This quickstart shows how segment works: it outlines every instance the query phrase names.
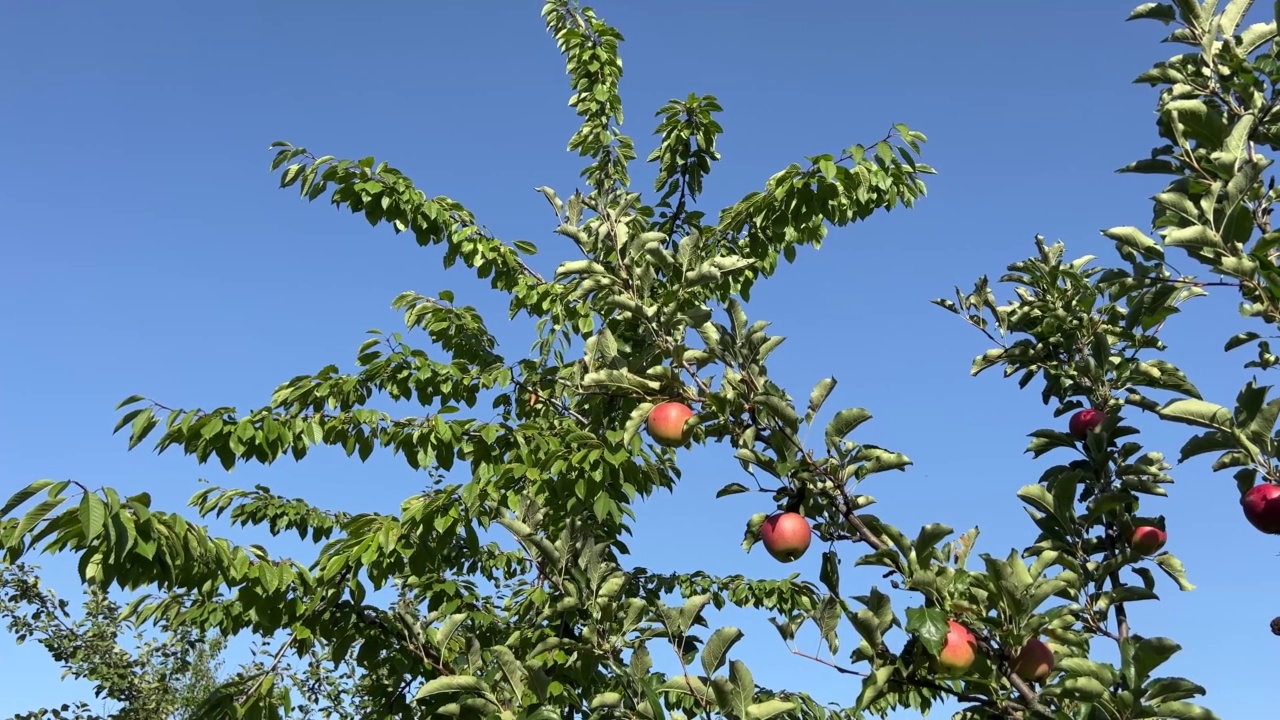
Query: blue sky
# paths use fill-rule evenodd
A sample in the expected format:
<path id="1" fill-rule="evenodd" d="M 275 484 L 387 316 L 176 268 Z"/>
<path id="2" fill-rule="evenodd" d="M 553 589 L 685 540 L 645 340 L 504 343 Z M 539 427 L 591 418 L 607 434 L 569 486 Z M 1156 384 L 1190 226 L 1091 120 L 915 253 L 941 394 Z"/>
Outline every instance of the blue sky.
<path id="1" fill-rule="evenodd" d="M 541 27 L 537 2 L 434 3 L 178 4 L 150 0 L 124 4 L 7 4 L 0 36 L 0 125 L 8 142 L 8 170 L 0 180 L 1 328 L 8 339 L 0 419 L 1 495 L 43 476 L 153 493 L 157 506 L 176 509 L 206 480 L 245 487 L 258 482 L 328 507 L 390 510 L 422 484 L 399 459 L 377 458 L 364 465 L 335 453 L 227 474 L 181 457 L 134 451 L 110 435 L 118 399 L 136 392 L 180 407 L 263 404 L 277 383 L 336 361 L 348 368 L 367 328 L 399 329 L 389 300 L 408 288 L 431 295 L 446 287 L 487 313 L 514 356 L 529 346 L 526 328 L 505 323 L 504 304 L 466 273 L 443 273 L 438 254 L 319 202 L 308 207 L 267 172 L 269 142 L 283 138 L 326 155 L 388 159 L 428 191 L 462 200 L 500 236 L 539 244 L 538 268 L 551 269 L 568 250 L 551 229 L 538 184 L 571 193 L 582 161 L 562 150 L 575 125 L 560 57 Z M 1160 26 L 1124 23 L 1126 3 L 1050 3 L 624 2 L 601 0 L 596 8 L 624 33 L 626 125 L 643 158 L 652 147 L 652 114 L 667 98 L 711 92 L 724 104 L 723 159 L 709 179 L 704 206 L 714 213 L 792 161 L 879 138 L 894 121 L 928 134 L 924 158 L 940 171 L 916 210 L 887 213 L 842 231 L 758 288 L 748 311 L 790 338 L 773 357 L 773 374 L 799 398 L 828 373 L 841 380 L 829 407 L 862 406 L 876 414 L 858 438 L 907 453 L 917 465 L 871 483 L 880 515 L 910 532 L 930 521 L 983 529 L 979 550 L 1002 556 L 1035 534 L 1013 493 L 1052 463 L 1022 455 L 1028 432 L 1057 422 L 1034 394 L 996 376 L 969 379 L 969 362 L 987 346 L 958 319 L 927 303 L 1031 253 L 1034 233 L 1066 241 L 1069 254 L 1115 258 L 1100 228 L 1148 224 L 1157 179 L 1111 173 L 1154 145 L 1154 92 L 1129 80 L 1176 48 L 1159 44 Z M 1207 704 L 1228 719 L 1273 707 L 1270 619 L 1280 613 L 1277 544 L 1243 522 L 1230 478 L 1196 460 L 1176 469 L 1171 498 L 1143 504 L 1169 518 L 1169 550 L 1181 556 L 1199 589 L 1187 594 L 1162 581 L 1163 602 L 1130 609 L 1138 633 L 1172 636 L 1186 647 L 1165 669 L 1208 686 Z M 756 494 L 715 501 L 713 492 L 740 473 L 721 445 L 683 455 L 685 478 L 677 492 L 644 505 L 631 547 L 643 567 L 782 577 L 796 568 L 816 580 L 818 551 L 789 567 L 738 547 L 746 518 L 767 508 Z M 1196 302 L 1164 332 L 1171 354 L 1210 398 L 1227 403 L 1249 376 L 1219 348 L 1242 323 L 1226 295 Z M 853 702 L 858 684 L 788 652 L 762 617 L 734 616 L 749 635 L 737 651 L 764 684 L 808 690 L 824 700 Z M 41 649 L 0 638 L 0 716 L 71 700 Z M 1175 457 L 1187 430 L 1134 416 L 1149 446 Z M 50 583 L 71 592 L 74 564 L 45 558 Z M 844 574 L 849 592 L 886 581 L 852 569 L 850 548 Z"/>

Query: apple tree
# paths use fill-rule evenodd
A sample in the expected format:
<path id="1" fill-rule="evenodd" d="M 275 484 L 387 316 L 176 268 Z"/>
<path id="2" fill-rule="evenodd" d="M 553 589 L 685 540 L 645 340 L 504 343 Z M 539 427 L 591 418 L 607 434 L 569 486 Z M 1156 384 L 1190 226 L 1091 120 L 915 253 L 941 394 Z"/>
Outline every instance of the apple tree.
<path id="1" fill-rule="evenodd" d="M 121 720 L 191 719 L 216 683 L 225 641 L 220 637 L 204 638 L 192 627 L 173 627 L 160 638 L 150 638 L 144 633 L 119 623 L 120 607 L 100 588 L 92 588 L 83 602 L 79 618 L 72 613 L 70 601 L 60 597 L 42 583 L 35 567 L 20 563 L 0 567 L 0 622 L 19 644 L 35 641 L 64 669 L 64 676 L 92 682 L 94 696 L 101 704 L 112 706 L 109 717 Z M 97 713 L 89 702 L 82 700 L 14 716 L 16 720 L 104 720 L 108 715 Z M 127 636 L 122 631 L 135 630 Z"/>
<path id="2" fill-rule="evenodd" d="M 203 717 L 279 718 L 304 715 L 285 675 L 290 655 L 355 664 L 364 718 L 854 718 L 958 702 L 964 718 L 1215 718 L 1195 701 L 1205 688 L 1158 671 L 1180 646 L 1131 626 L 1127 606 L 1156 599 L 1158 588 L 1192 588 L 1178 559 L 1163 550 L 1163 518 L 1141 503 L 1165 494 L 1171 467 L 1159 451 L 1145 448 L 1123 414 L 1130 407 L 1210 428 L 1183 452 L 1224 452 L 1220 465 L 1272 479 L 1271 428 L 1280 407 L 1250 384 L 1234 412 L 1209 405 L 1182 372 L 1161 357 L 1160 328 L 1204 283 L 1170 271 L 1162 247 L 1178 244 L 1219 272 L 1234 269 L 1242 292 L 1266 319 L 1272 297 L 1269 228 L 1248 254 L 1242 244 L 1268 208 L 1257 148 L 1269 135 L 1269 64 L 1249 57 L 1271 51 L 1275 22 L 1235 32 L 1248 3 L 1144 5 L 1134 15 L 1181 23 L 1174 39 L 1200 48 L 1143 76 L 1170 85 L 1161 99 L 1160 131 L 1177 142 L 1128 169 L 1178 177 L 1156 201 L 1161 243 L 1130 227 L 1108 231 L 1127 266 L 1098 269 L 1037 237 L 1035 255 L 1008 268 L 1016 300 L 1000 306 L 987 279 L 941 304 L 985 333 L 996 347 L 975 361 L 974 372 L 997 366 L 1072 420 L 1031 432 L 1031 453 L 1067 458 L 1018 492 L 1032 518 L 1027 548 L 978 553 L 978 533 L 932 524 L 907 533 L 891 524 L 892 508 L 871 512 L 876 478 L 911 466 L 907 455 L 875 444 L 868 409 L 827 409 L 836 379 L 821 379 L 798 400 L 769 378 L 769 359 L 784 341 L 746 311 L 752 288 L 829 231 L 920 199 L 930 167 L 919 160 L 924 135 L 900 123 L 872 141 L 815 155 L 781 169 L 756 191 L 712 215 L 698 202 L 716 161 L 720 106 L 712 95 L 673 99 L 657 111 L 656 184 L 648 198 L 629 183 L 636 144 L 622 132 L 620 33 L 587 7 L 550 0 L 541 15 L 564 58 L 580 125 L 567 146 L 587 160 L 579 190 L 540 188 L 556 232 L 573 251 L 548 278 L 533 268 L 534 243 L 497 239 L 460 201 L 424 192 L 387 161 L 340 159 L 282 141 L 272 145 L 282 185 L 438 248 L 445 266 L 473 271 L 536 329 L 531 352 L 503 348 L 477 309 L 449 291 L 395 297 L 406 330 L 370 333 L 348 371 L 331 364 L 280 384 L 261 408 L 180 408 L 138 394 L 124 400 L 119 425 L 132 449 L 145 442 L 226 467 L 304 457 L 316 446 L 335 446 L 364 461 L 377 451 L 398 456 L 428 484 L 392 513 L 352 513 L 257 488 L 204 488 L 185 513 L 153 507 L 150 497 L 44 479 L 19 490 L 0 510 L 0 542 L 10 563 L 37 552 L 75 554 L 84 583 L 142 593 L 122 613 L 131 622 L 187 626 L 227 636 L 248 634 L 277 643 L 271 661 L 235 672 L 203 706 Z M 744 473 L 718 495 L 763 490 L 773 508 L 745 520 L 744 550 L 759 542 L 782 562 L 820 548 L 820 576 L 780 580 L 651 571 L 626 565 L 633 508 L 658 491 L 679 491 L 676 447 L 736 457 Z M 713 626 L 713 610 L 728 606 L 766 612 L 786 644 L 806 625 L 817 629 L 835 660 L 821 662 L 861 684 L 847 707 L 824 704 L 803 691 L 762 686 L 734 652 L 743 630 Z M 315 557 L 303 563 L 218 536 L 206 523 L 222 518 L 311 542 Z M 884 586 L 842 586 L 841 564 L 881 569 Z M 1117 664 L 1093 660 L 1100 641 L 1114 647 Z"/>
<path id="3" fill-rule="evenodd" d="M 1164 360 L 1137 360 L 1140 349 L 1164 350 L 1156 335 L 1182 302 L 1208 294 L 1210 288 L 1233 288 L 1241 295 L 1240 315 L 1270 326 L 1280 323 L 1280 231 L 1272 229 L 1271 210 L 1279 195 L 1266 153 L 1280 142 L 1280 64 L 1276 48 L 1277 20 L 1245 22 L 1253 2 L 1234 0 L 1217 12 L 1219 2 L 1144 3 L 1131 13 L 1130 20 L 1155 20 L 1173 28 L 1165 41 L 1192 48 L 1141 73 L 1135 81 L 1159 88 L 1157 129 L 1163 144 L 1117 172 L 1171 176 L 1170 182 L 1153 199 L 1152 234 L 1132 225 L 1110 228 L 1101 234 L 1113 241 L 1125 267 L 1084 270 L 1093 258 L 1065 262 L 1061 244 L 1048 249 L 1037 237 L 1039 257 L 1008 268 L 1020 300 L 999 308 L 989 301 L 988 280 L 982 277 L 967 297 L 958 291 L 956 302 L 937 301 L 985 332 L 1025 336 L 1013 343 L 1003 341 L 974 362 L 973 373 L 998 365 L 1027 382 L 1043 373 L 1045 402 L 1057 401 L 1059 414 L 1087 404 L 1108 416 L 1104 436 L 1111 443 L 1134 432 L 1118 424 L 1119 413 L 1130 408 L 1203 430 L 1182 445 L 1178 462 L 1213 453 L 1213 471 L 1232 470 L 1246 521 L 1265 534 L 1280 535 L 1280 437 L 1277 432 L 1280 398 L 1269 398 L 1272 388 L 1250 378 L 1229 407 L 1205 400 L 1182 372 Z M 1251 346 L 1255 352 L 1243 367 L 1264 372 L 1280 364 L 1268 341 L 1274 337 L 1251 329 L 1225 338 L 1225 352 Z M 1216 277 L 1206 280 L 1166 257 L 1169 247 Z M 1043 453 L 1065 439 L 1040 436 L 1032 451 Z M 1122 448 L 1109 447 L 1115 463 L 1136 455 Z M 1144 494 L 1165 495 L 1164 488 L 1133 489 Z M 1175 575 L 1182 571 L 1166 559 L 1161 566 Z M 1136 330 L 1149 339 L 1125 338 Z M 1163 403 L 1151 391 L 1166 392 Z M 1280 617 L 1271 626 L 1280 635 Z"/>

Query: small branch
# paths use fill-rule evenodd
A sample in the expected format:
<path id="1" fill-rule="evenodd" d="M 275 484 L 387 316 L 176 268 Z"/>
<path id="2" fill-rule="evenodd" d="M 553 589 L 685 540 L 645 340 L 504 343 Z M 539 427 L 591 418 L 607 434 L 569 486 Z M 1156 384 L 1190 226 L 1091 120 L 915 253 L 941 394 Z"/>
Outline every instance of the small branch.
<path id="1" fill-rule="evenodd" d="M 1117 631 L 1115 638 L 1117 642 L 1123 641 L 1130 636 L 1130 626 L 1126 608 L 1124 602 L 1114 603 L 1113 607 L 1117 622 Z M 1114 589 L 1123 586 L 1118 572 L 1113 572 L 1109 578 Z"/>
<path id="2" fill-rule="evenodd" d="M 523 260 L 516 256 L 514 259 L 518 267 L 527 275 L 540 283 L 546 284 L 547 282 L 544 277 L 527 265 Z M 513 253 L 518 252 L 512 247 L 511 249 Z"/>
<path id="3" fill-rule="evenodd" d="M 295 629 L 277 652 L 268 668 L 262 673 L 251 687 L 237 698 L 236 705 L 241 705 L 259 690 L 268 677 L 275 673 L 285 654 L 297 639 L 297 629 Z M 342 595 L 341 589 L 350 575 L 352 569 L 348 568 L 342 571 L 337 577 L 333 587 L 340 589 L 324 604 L 330 609 L 338 604 Z"/>
<path id="4" fill-rule="evenodd" d="M 948 695 L 962 702 L 972 703 L 995 709 L 999 709 L 999 704 L 994 699 L 959 691 L 945 685 L 926 678 L 911 676 L 906 676 L 895 674 L 888 682 L 930 690 Z M 812 661 L 830 668 L 842 674 L 866 678 L 870 674 L 843 666 L 831 661 L 802 652 L 794 648 L 788 648 L 792 654 Z M 1020 703 L 1010 702 L 1009 707 L 1020 712 L 1029 709 Z"/>
<path id="5" fill-rule="evenodd" d="M 262 687 L 268 677 L 274 675 L 285 654 L 291 647 L 297 638 L 297 630 L 294 630 L 276 653 L 271 663 L 250 687 L 243 693 L 237 697 L 236 702 L 237 706 L 242 705 Z"/>
<path id="6" fill-rule="evenodd" d="M 577 413 L 568 406 L 556 399 L 545 397 L 539 392 L 537 388 L 531 387 L 518 380 L 514 383 L 526 392 L 532 394 L 537 394 L 540 400 L 549 402 L 578 423 L 585 425 L 586 421 L 584 417 Z"/>
<path id="7" fill-rule="evenodd" d="M 1026 702 L 1029 709 L 1051 720 L 1053 717 L 1046 708 L 1041 705 L 1038 700 L 1038 694 L 1021 678 L 1015 673 L 1010 670 L 1006 670 L 1006 676 L 1020 695 Z"/>
<path id="8" fill-rule="evenodd" d="M 680 649 L 673 641 L 670 645 L 680 664 L 682 676 L 691 695 L 698 699 L 704 713 L 708 718 L 711 717 L 711 707 L 708 698 L 698 693 L 694 688 L 692 684 L 687 665 L 684 659 Z M 671 628 L 664 620 L 664 624 L 669 634 L 671 634 Z"/>
<path id="9" fill-rule="evenodd" d="M 794 655 L 826 666 L 842 674 L 852 675 L 865 678 L 869 674 L 842 666 L 834 662 L 812 655 L 810 655 L 794 648 L 789 648 L 790 652 Z"/>

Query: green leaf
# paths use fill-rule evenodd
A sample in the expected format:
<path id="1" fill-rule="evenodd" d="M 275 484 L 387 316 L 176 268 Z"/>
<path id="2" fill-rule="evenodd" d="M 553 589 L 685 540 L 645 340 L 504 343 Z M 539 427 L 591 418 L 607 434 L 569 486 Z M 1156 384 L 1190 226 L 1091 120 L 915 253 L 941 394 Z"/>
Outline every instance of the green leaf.
<path id="1" fill-rule="evenodd" d="M 591 433 L 582 431 L 571 431 L 563 439 L 563 443 L 567 446 L 571 447 L 582 446 L 601 446 L 599 438 L 595 435 Z"/>
<path id="2" fill-rule="evenodd" d="M 1214 430 L 1193 436 L 1187 440 L 1181 448 L 1179 462 L 1184 462 L 1192 458 L 1206 453 L 1239 450 L 1239 443 L 1232 434 L 1220 431 Z"/>
<path id="3" fill-rule="evenodd" d="M 776 699 L 772 699 L 759 703 L 753 704 L 747 707 L 746 712 L 748 720 L 765 720 L 782 714 L 791 712 L 797 708 L 797 703 Z"/>
<path id="4" fill-rule="evenodd" d="M 1073 448 L 1077 445 L 1075 438 L 1066 433 L 1049 429 L 1040 429 L 1029 434 L 1033 439 L 1028 445 L 1026 452 L 1030 453 L 1036 458 L 1054 449 L 1061 448 Z"/>
<path id="5" fill-rule="evenodd" d="M 1109 695 L 1108 688 L 1095 678 L 1087 677 L 1068 677 L 1062 681 L 1063 695 L 1077 701 L 1089 703 L 1097 703 Z"/>
<path id="6" fill-rule="evenodd" d="M 854 456 L 853 461 L 861 463 L 856 470 L 857 478 L 862 479 L 872 474 L 896 470 L 904 470 L 913 463 L 906 455 L 885 450 L 881 448 L 869 445 L 862 445 Z"/>
<path id="7" fill-rule="evenodd" d="M 0 510 L 0 520 L 4 519 L 15 509 L 43 490 L 55 484 L 57 481 L 49 479 L 41 479 L 32 483 L 13 494 L 10 498 Z"/>
<path id="8" fill-rule="evenodd" d="M 1145 687 L 1145 699 L 1149 704 L 1156 705 L 1165 702 L 1184 700 L 1188 698 L 1206 695 L 1205 687 L 1184 678 L 1172 677 L 1163 677 L 1151 680 Z"/>
<path id="9" fill-rule="evenodd" d="M 649 402 L 642 402 L 635 407 L 630 414 L 624 426 L 623 445 L 630 447 L 637 437 L 642 426 L 644 426 L 649 414 L 655 406 L 655 403 Z"/>
<path id="10" fill-rule="evenodd" d="M 772 417 L 782 421 L 787 427 L 795 427 L 800 423 L 800 417 L 788 401 L 782 398 L 772 395 L 761 394 L 753 397 L 751 402 L 758 410 L 766 410 Z"/>
<path id="11" fill-rule="evenodd" d="M 819 578 L 820 582 L 829 590 L 832 595 L 839 596 L 840 592 L 840 587 L 839 556 L 834 550 L 828 550 L 823 552 L 821 563 Z"/>
<path id="12" fill-rule="evenodd" d="M 1144 587 L 1128 585 L 1119 585 L 1112 588 L 1109 592 L 1114 603 L 1135 602 L 1147 600 L 1159 600 L 1158 595 L 1153 591 Z"/>
<path id="13" fill-rule="evenodd" d="M 1093 680 L 1105 689 L 1116 683 L 1119 674 L 1112 666 L 1084 658 L 1069 657 L 1056 660 L 1055 667 L 1067 675 L 1088 677 Z"/>
<path id="14" fill-rule="evenodd" d="M 1169 390 L 1196 399 L 1202 399 L 1199 390 L 1194 386 L 1180 369 L 1164 360 L 1153 359 L 1137 363 L 1139 367 L 1158 376 L 1156 377 L 1146 377 L 1138 376 L 1130 381 L 1137 385 L 1144 385 L 1155 388 Z"/>
<path id="15" fill-rule="evenodd" d="M 280 188 L 288 187 L 296 182 L 300 177 L 305 168 L 304 164 L 298 163 L 288 167 L 282 175 L 280 182 Z"/>
<path id="16" fill-rule="evenodd" d="M 1280 419 L 1280 398 L 1275 398 L 1256 410 L 1245 431 L 1246 437 L 1254 443 L 1261 446 L 1265 446 L 1271 438 L 1277 419 Z"/>
<path id="17" fill-rule="evenodd" d="M 808 424 L 812 423 L 815 417 L 837 384 L 835 377 L 828 377 L 818 382 L 811 392 L 807 411 L 803 423 Z"/>
<path id="18" fill-rule="evenodd" d="M 1172 579 L 1174 580 L 1182 591 L 1190 591 L 1195 589 L 1195 585 L 1191 584 L 1187 579 L 1185 569 L 1181 562 L 1173 554 L 1165 553 L 1154 558 L 1154 562 Z"/>
<path id="19" fill-rule="evenodd" d="M 503 674 L 511 688 L 514 696 L 518 698 L 524 694 L 527 671 L 510 649 L 502 645 L 496 645 L 491 649 Z"/>
<path id="20" fill-rule="evenodd" d="M 872 414 L 865 409 L 857 408 L 840 410 L 828 424 L 825 431 L 826 446 L 835 449 L 846 436 L 859 426 L 872 418 Z"/>
<path id="21" fill-rule="evenodd" d="M 589 709 L 594 711 L 621 707 L 624 699 L 620 693 L 614 692 L 603 692 L 593 697 L 589 703 Z"/>
<path id="22" fill-rule="evenodd" d="M 122 409 L 124 407 L 145 400 L 145 396 L 136 394 L 128 397 L 119 402 L 115 409 L 116 410 Z"/>
<path id="23" fill-rule="evenodd" d="M 103 530 L 106 518 L 106 507 L 102 500 L 97 494 L 90 492 L 84 492 L 79 508 L 79 514 L 84 541 L 88 543 L 94 541 Z"/>
<path id="24" fill-rule="evenodd" d="M 1177 15 L 1174 7 L 1170 4 L 1154 2 L 1148 2 L 1140 5 L 1132 11 L 1126 19 L 1129 21 L 1143 19 L 1148 19 L 1160 21 L 1167 25 L 1177 20 Z"/>
<path id="25" fill-rule="evenodd" d="M 907 608 L 906 613 L 907 620 L 906 631 L 916 636 L 920 640 L 933 656 L 937 657 L 943 646 L 949 630 L 949 624 L 947 615 L 943 610 L 936 608 Z"/>
<path id="26" fill-rule="evenodd" d="M 894 667 L 887 665 L 874 669 L 863 681 L 861 690 L 855 708 L 855 712 L 864 712 L 875 702 L 885 695 L 891 689 L 889 682 L 894 672 Z"/>
<path id="27" fill-rule="evenodd" d="M 1054 497 L 1043 485 L 1037 484 L 1023 486 L 1017 493 L 1017 497 L 1043 514 L 1057 519 L 1057 514 Z"/>
<path id="28" fill-rule="evenodd" d="M 1255 0 L 1230 0 L 1222 12 L 1220 30 L 1223 34 L 1229 36 L 1235 33 L 1243 17 L 1248 11 L 1253 4 Z"/>
<path id="29" fill-rule="evenodd" d="M 688 598 L 673 618 L 674 625 L 671 629 L 677 636 L 687 634 L 702 611 L 712 600 L 713 595 L 704 593 Z"/>
<path id="30" fill-rule="evenodd" d="M 445 651 L 449 642 L 458 629 L 468 618 L 470 614 L 464 613 L 457 613 L 445 618 L 437 630 L 435 637 L 435 642 L 438 649 Z"/>
<path id="31" fill-rule="evenodd" d="M 645 697 L 649 711 L 648 714 L 650 720 L 664 720 L 666 716 L 660 697 L 652 686 L 647 682 L 642 682 L 641 684 L 645 692 Z"/>
<path id="32" fill-rule="evenodd" d="M 1224 344 L 1224 351 L 1230 351 L 1245 345 L 1261 338 L 1261 334 L 1251 331 L 1246 331 L 1233 336 Z"/>
<path id="33" fill-rule="evenodd" d="M 148 407 L 142 410 L 132 421 L 130 437 L 127 448 L 131 450 L 141 443 L 156 426 L 158 422 L 153 408 Z"/>
<path id="34" fill-rule="evenodd" d="M 745 636 L 739 628 L 733 627 L 721 627 L 711 634 L 702 650 L 701 659 L 702 668 L 708 677 L 713 676 L 726 662 L 729 650 Z"/>
<path id="35" fill-rule="evenodd" d="M 922 562 L 929 550 L 933 548 L 943 539 L 954 532 L 953 528 L 947 525 L 939 523 L 934 523 L 922 527 L 914 543 L 913 548 L 917 556 Z"/>
<path id="36" fill-rule="evenodd" d="M 736 482 L 732 482 L 727 484 L 716 493 L 715 497 L 718 498 L 749 492 L 749 488 L 741 483 Z"/>
<path id="37" fill-rule="evenodd" d="M 1218 716 L 1207 708 L 1183 701 L 1176 701 L 1159 704 L 1153 707 L 1151 717 L 1166 718 L 1170 720 L 1221 720 Z"/>
<path id="38" fill-rule="evenodd" d="M 1235 409 L 1233 413 L 1233 425 L 1238 427 L 1247 428 L 1254 420 L 1264 405 L 1270 386 L 1258 386 L 1252 379 L 1238 393 Z M 1268 432 L 1271 429 L 1269 425 L 1265 428 Z"/>
<path id="39" fill-rule="evenodd" d="M 734 690 L 730 707 L 735 714 L 741 717 L 746 714 L 746 710 L 755 694 L 756 686 L 754 679 L 747 665 L 740 660 L 734 660 L 730 662 L 729 679 Z"/>
<path id="40" fill-rule="evenodd" d="M 1210 228 L 1198 225 L 1175 229 L 1164 236 L 1165 246 L 1189 248 L 1196 250 L 1210 250 L 1224 253 L 1226 249 L 1220 236 Z"/>
<path id="41" fill-rule="evenodd" d="M 20 521 L 14 532 L 12 537 L 16 539 L 21 538 L 29 531 L 42 521 L 52 512 L 64 503 L 67 497 L 59 495 L 45 500 L 40 503 L 27 512 Z"/>
<path id="42" fill-rule="evenodd" d="M 662 383 L 646 379 L 627 371 L 614 369 L 605 369 L 586 374 L 582 379 L 583 388 L 603 390 L 605 394 L 618 394 L 615 390 L 628 389 L 643 394 L 661 393 Z"/>
<path id="43" fill-rule="evenodd" d="M 417 692 L 414 699 L 419 700 L 438 694 L 452 694 L 456 693 L 475 694 L 490 694 L 489 686 L 481 679 L 477 677 L 464 675 L 451 675 L 435 678 L 426 682 Z"/>
<path id="44" fill-rule="evenodd" d="M 1135 675 L 1140 683 L 1145 683 L 1155 669 L 1161 666 L 1182 649 L 1180 645 L 1171 639 L 1164 637 L 1135 638 L 1133 659 Z"/>
<path id="45" fill-rule="evenodd" d="M 538 192 L 541 193 L 551 206 L 557 218 L 560 218 L 563 214 L 563 202 L 558 197 L 555 191 L 551 188 L 547 186 L 541 186 L 534 189 Z"/>
<path id="46" fill-rule="evenodd" d="M 869 610 L 858 610 L 850 619 L 853 626 L 871 648 L 877 648 L 883 641 L 883 635 L 879 627 L 879 623 L 874 613 Z"/>
<path id="47" fill-rule="evenodd" d="M 1227 408 L 1207 401 L 1195 399 L 1177 399 L 1169 402 L 1155 411 L 1163 419 L 1175 422 L 1212 429 L 1225 430 L 1229 431 L 1232 427 L 1232 413 Z"/>
<path id="48" fill-rule="evenodd" d="M 742 543 L 742 547 L 744 551 L 750 551 L 759 538 L 761 528 L 768 516 L 766 513 L 760 512 L 752 515 L 747 522 Z"/>
<path id="49" fill-rule="evenodd" d="M 1130 226 L 1121 226 L 1102 231 L 1103 235 L 1117 243 L 1117 245 L 1127 248 L 1151 260 L 1161 261 L 1164 257 L 1163 249 L 1156 241 L 1142 233 L 1138 228 Z"/>
<path id="50" fill-rule="evenodd" d="M 1156 159 L 1146 158 L 1129 163 L 1114 172 L 1121 173 L 1155 174 L 1180 175 L 1180 166 L 1170 160 L 1161 158 Z M 1161 250 L 1161 258 L 1164 255 Z M 1144 73 L 1144 78 L 1148 75 Z"/>

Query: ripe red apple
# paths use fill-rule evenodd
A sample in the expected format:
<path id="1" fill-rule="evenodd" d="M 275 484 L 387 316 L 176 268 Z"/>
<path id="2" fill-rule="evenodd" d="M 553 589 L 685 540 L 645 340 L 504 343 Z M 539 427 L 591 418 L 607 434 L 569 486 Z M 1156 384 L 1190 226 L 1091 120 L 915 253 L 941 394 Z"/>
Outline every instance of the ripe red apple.
<path id="1" fill-rule="evenodd" d="M 949 630 L 945 638 L 943 647 L 938 656 L 938 664 L 943 671 L 950 674 L 960 674 L 968 670 L 976 658 L 976 638 L 966 627 L 955 621 L 951 620 L 949 624 Z"/>
<path id="2" fill-rule="evenodd" d="M 1152 556 L 1163 547 L 1167 540 L 1167 533 L 1163 530 L 1153 526 L 1138 526 L 1133 532 L 1131 539 L 1131 547 L 1142 556 Z"/>
<path id="3" fill-rule="evenodd" d="M 803 516 L 795 512 L 781 512 L 773 515 L 766 519 L 761 528 L 761 538 L 767 552 L 778 561 L 788 563 L 798 559 L 805 554 L 812 540 L 810 524 Z"/>
<path id="4" fill-rule="evenodd" d="M 685 422 L 695 414 L 689 407 L 679 402 L 670 401 L 658 404 L 650 412 L 647 419 L 647 428 L 650 435 L 657 444 L 668 447 L 677 447 L 685 444 L 689 439 L 691 433 L 685 430 Z"/>
<path id="5" fill-rule="evenodd" d="M 1107 419 L 1103 412 L 1093 409 L 1084 409 L 1075 413 L 1069 420 L 1069 433 L 1079 440 L 1084 440 L 1087 436 L 1088 432 L 1102 424 Z"/>
<path id="6" fill-rule="evenodd" d="M 1257 485 L 1246 492 L 1241 501 L 1245 517 L 1250 524 L 1263 533 L 1275 535 L 1280 535 L 1280 486 L 1268 483 Z"/>
<path id="7" fill-rule="evenodd" d="M 1016 655 L 1011 662 L 1011 669 L 1021 678 L 1028 681 L 1039 681 L 1048 676 L 1054 666 L 1055 658 L 1050 648 L 1037 638 L 1031 638 Z"/>

